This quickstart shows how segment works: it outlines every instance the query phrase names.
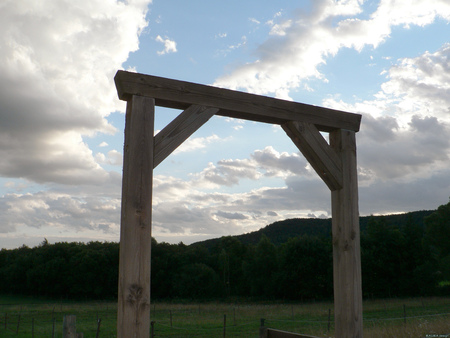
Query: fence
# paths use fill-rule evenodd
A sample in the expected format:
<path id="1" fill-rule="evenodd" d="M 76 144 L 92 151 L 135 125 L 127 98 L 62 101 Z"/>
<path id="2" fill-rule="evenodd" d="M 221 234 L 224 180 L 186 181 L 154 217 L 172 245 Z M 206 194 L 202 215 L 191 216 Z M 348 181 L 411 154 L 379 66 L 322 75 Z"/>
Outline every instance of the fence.
<path id="1" fill-rule="evenodd" d="M 334 336 L 334 317 L 328 304 L 234 304 L 166 304 L 153 303 L 151 311 L 152 325 L 151 334 L 156 337 L 258 337 L 261 330 L 260 318 L 265 318 L 267 337 L 281 337 L 274 335 L 281 332 L 301 332 L 311 336 Z M 83 332 L 85 337 L 107 338 L 116 336 L 116 303 L 74 303 L 72 304 L 0 304 L 0 337 L 62 337 L 63 317 L 71 313 L 77 315 L 77 332 Z M 401 326 L 421 320 L 443 317 L 447 320 L 450 316 L 449 308 L 450 300 L 438 306 L 421 305 L 416 308 L 402 304 L 395 303 L 396 312 L 389 311 L 390 303 L 377 307 L 376 311 L 365 313 L 364 320 L 365 326 L 376 325 L 396 325 Z M 291 337 L 303 337 L 297 334 Z"/>
<path id="2" fill-rule="evenodd" d="M 265 319 L 261 318 L 261 326 L 259 332 L 259 337 L 262 338 L 319 338 L 314 336 L 306 335 L 290 332 L 279 330 L 269 328 L 265 327 Z"/>
<path id="3" fill-rule="evenodd" d="M 116 309 L 109 304 L 79 304 L 75 303 L 63 304 L 36 304 L 0 304 L 0 337 L 63 337 L 64 318 L 68 315 L 75 313 L 78 321 L 78 332 L 83 332 L 85 337 L 113 337 L 116 333 Z"/>

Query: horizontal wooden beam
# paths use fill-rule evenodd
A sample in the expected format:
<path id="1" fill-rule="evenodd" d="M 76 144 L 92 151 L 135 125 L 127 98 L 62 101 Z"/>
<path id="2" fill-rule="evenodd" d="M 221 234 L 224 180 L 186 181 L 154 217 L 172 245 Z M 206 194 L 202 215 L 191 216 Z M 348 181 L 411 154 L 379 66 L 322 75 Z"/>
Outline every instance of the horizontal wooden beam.
<path id="1" fill-rule="evenodd" d="M 319 130 L 328 132 L 338 129 L 343 129 L 358 132 L 360 127 L 361 115 L 305 104 L 221 88 L 147 75 L 119 70 L 114 78 L 119 98 L 128 101 L 132 95 L 137 95 L 154 98 L 157 106 L 180 109 L 185 109 L 192 105 L 200 105 L 218 108 L 218 115 L 281 125 L 290 121 L 298 121 L 314 124 Z"/>

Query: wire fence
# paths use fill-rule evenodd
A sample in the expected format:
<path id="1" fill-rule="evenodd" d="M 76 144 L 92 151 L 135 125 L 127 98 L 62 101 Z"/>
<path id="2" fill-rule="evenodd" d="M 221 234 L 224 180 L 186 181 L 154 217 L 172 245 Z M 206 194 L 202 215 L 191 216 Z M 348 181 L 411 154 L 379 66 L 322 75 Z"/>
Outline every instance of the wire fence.
<path id="1" fill-rule="evenodd" d="M 305 330 L 316 335 L 328 337 L 334 333 L 334 316 L 331 309 L 323 310 L 311 318 L 298 318 L 294 311 L 298 309 L 291 305 L 275 307 L 263 306 L 257 311 L 253 309 L 251 315 L 243 314 L 247 310 L 245 306 L 227 306 L 210 309 L 206 306 L 190 307 L 176 306 L 172 308 L 168 305 L 160 309 L 153 308 L 152 321 L 152 337 L 257 337 L 262 318 L 264 318 L 265 326 L 280 330 L 300 332 Z M 64 316 L 71 314 L 76 314 L 77 332 L 82 332 L 85 337 L 116 337 L 116 306 L 108 304 L 89 304 L 57 305 L 47 304 L 0 304 L 0 337 L 62 337 Z M 381 316 L 364 316 L 363 321 L 375 325 L 397 321 L 406 323 L 422 319 L 442 317 L 450 319 L 450 312 L 430 313 L 407 315 L 407 307 L 403 305 L 403 315 L 385 317 Z"/>

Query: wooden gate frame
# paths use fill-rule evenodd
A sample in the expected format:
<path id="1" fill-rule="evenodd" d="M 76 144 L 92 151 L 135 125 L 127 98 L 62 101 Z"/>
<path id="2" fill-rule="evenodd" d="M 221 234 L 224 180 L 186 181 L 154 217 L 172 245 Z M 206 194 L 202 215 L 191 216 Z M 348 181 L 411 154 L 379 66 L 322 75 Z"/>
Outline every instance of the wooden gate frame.
<path id="1" fill-rule="evenodd" d="M 361 115 L 236 91 L 119 70 L 114 78 L 119 98 L 127 102 L 125 130 L 120 246 L 117 335 L 122 338 L 129 337 L 149 337 L 150 321 L 150 276 L 152 193 L 153 169 L 200 127 L 214 115 L 223 116 L 280 125 L 309 162 L 331 191 L 332 218 L 333 269 L 335 320 L 335 337 L 362 337 L 362 302 L 358 192 L 355 133 L 359 131 Z M 180 109 L 184 111 L 154 137 L 155 106 Z M 329 132 L 329 144 L 325 139 L 320 132 Z"/>

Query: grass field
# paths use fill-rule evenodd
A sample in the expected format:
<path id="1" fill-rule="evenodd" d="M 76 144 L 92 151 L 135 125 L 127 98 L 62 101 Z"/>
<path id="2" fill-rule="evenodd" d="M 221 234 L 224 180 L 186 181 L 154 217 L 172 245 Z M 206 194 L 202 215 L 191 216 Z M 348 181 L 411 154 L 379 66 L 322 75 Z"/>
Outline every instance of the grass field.
<path id="1" fill-rule="evenodd" d="M 333 304 L 324 302 L 295 304 L 265 303 L 266 304 L 223 303 L 185 304 L 156 302 L 151 305 L 151 319 L 154 323 L 155 337 L 223 337 L 225 320 L 225 337 L 257 337 L 261 318 L 265 318 L 265 325 L 272 328 L 324 337 L 334 337 Z M 115 337 L 116 325 L 116 302 L 86 302 L 50 301 L 43 299 L 11 297 L 0 296 L 0 337 L 31 337 L 34 331 L 34 337 L 62 337 L 62 325 L 64 315 L 77 315 L 77 332 L 83 332 L 85 338 L 96 336 L 100 319 L 99 337 Z M 364 302 L 364 337 L 421 337 L 450 334 L 450 298 L 420 298 L 416 299 L 404 299 L 372 300 Z M 331 309 L 330 331 L 328 331 L 329 319 L 329 309 Z"/>

